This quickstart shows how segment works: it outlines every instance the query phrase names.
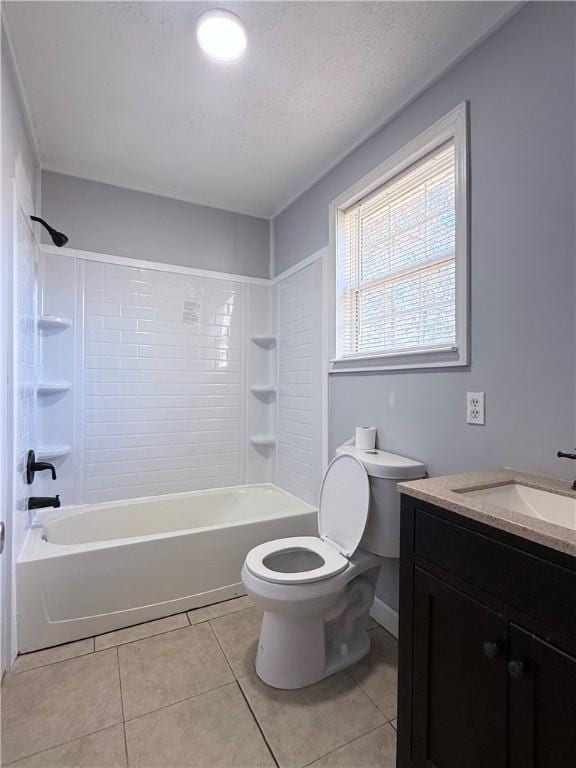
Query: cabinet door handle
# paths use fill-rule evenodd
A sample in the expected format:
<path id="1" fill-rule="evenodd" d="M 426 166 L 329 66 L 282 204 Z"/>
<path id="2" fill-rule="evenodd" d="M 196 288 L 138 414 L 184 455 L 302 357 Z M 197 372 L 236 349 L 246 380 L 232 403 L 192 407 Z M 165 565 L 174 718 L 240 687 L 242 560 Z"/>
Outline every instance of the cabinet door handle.
<path id="1" fill-rule="evenodd" d="M 507 665 L 509 674 L 513 679 L 520 679 L 524 676 L 526 669 L 526 665 L 523 661 L 517 660 L 510 660 Z"/>
<path id="2" fill-rule="evenodd" d="M 487 641 L 483 643 L 483 652 L 486 657 L 490 659 L 494 659 L 498 657 L 502 653 L 502 649 L 498 643 L 494 641 Z"/>

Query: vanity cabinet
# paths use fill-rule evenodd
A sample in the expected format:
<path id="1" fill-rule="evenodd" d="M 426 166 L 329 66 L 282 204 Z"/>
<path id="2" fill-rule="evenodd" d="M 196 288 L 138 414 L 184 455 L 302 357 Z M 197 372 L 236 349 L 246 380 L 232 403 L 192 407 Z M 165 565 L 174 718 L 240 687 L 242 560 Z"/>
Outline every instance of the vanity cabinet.
<path id="1" fill-rule="evenodd" d="M 568 556 L 405 495 L 402 502 L 398 752 L 398 768 L 576 768 L 576 562 Z"/>

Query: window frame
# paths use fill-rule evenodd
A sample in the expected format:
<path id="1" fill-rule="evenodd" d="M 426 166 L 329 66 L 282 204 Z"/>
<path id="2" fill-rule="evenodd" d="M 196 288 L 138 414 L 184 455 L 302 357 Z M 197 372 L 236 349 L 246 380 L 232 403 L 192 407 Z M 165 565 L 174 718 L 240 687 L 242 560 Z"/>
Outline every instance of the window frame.
<path id="1" fill-rule="evenodd" d="M 330 243 L 328 293 L 328 303 L 330 307 L 329 352 L 329 374 L 375 371 L 460 367 L 469 365 L 470 329 L 469 298 L 469 167 L 468 102 L 462 103 L 345 191 L 330 204 Z M 345 357 L 337 357 L 337 256 L 343 242 L 344 212 L 356 203 L 450 140 L 454 141 L 456 178 L 455 201 L 456 224 L 455 239 L 455 273 L 456 295 L 455 299 L 456 339 L 454 346 L 370 354 L 361 354 Z"/>

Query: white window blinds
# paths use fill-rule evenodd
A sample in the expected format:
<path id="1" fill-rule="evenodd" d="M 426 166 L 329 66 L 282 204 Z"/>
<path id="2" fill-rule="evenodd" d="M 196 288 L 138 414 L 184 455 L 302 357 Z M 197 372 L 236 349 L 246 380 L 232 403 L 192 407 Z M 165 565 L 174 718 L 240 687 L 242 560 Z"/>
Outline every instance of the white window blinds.
<path id="1" fill-rule="evenodd" d="M 455 141 L 450 140 L 341 213 L 339 244 L 337 258 L 337 358 L 365 357 L 450 347 L 456 344 L 456 303 L 455 278 L 456 206 Z"/>

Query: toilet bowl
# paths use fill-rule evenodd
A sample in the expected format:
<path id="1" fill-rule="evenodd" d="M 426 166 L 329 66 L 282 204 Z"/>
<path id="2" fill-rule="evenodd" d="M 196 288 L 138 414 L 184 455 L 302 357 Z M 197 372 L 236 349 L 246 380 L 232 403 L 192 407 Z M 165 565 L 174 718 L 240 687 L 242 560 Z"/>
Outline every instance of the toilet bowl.
<path id="1" fill-rule="evenodd" d="M 242 580 L 249 596 L 264 612 L 256 659 L 256 672 L 264 682 L 276 688 L 293 689 L 309 685 L 352 664 L 368 652 L 370 645 L 366 626 L 383 557 L 398 551 L 398 541 L 391 541 L 390 537 L 399 536 L 399 497 L 395 490 L 397 480 L 424 476 L 425 467 L 420 463 L 380 451 L 372 451 L 367 459 L 369 475 L 361 452 L 346 445 L 326 469 L 321 489 L 318 512 L 319 537 L 296 537 L 276 540 L 259 545 L 248 553 L 242 571 Z M 376 488 L 377 495 L 388 499 L 388 504 L 376 503 L 370 484 L 374 477 L 388 482 Z M 370 519 L 373 515 L 386 518 L 380 522 Z"/>

